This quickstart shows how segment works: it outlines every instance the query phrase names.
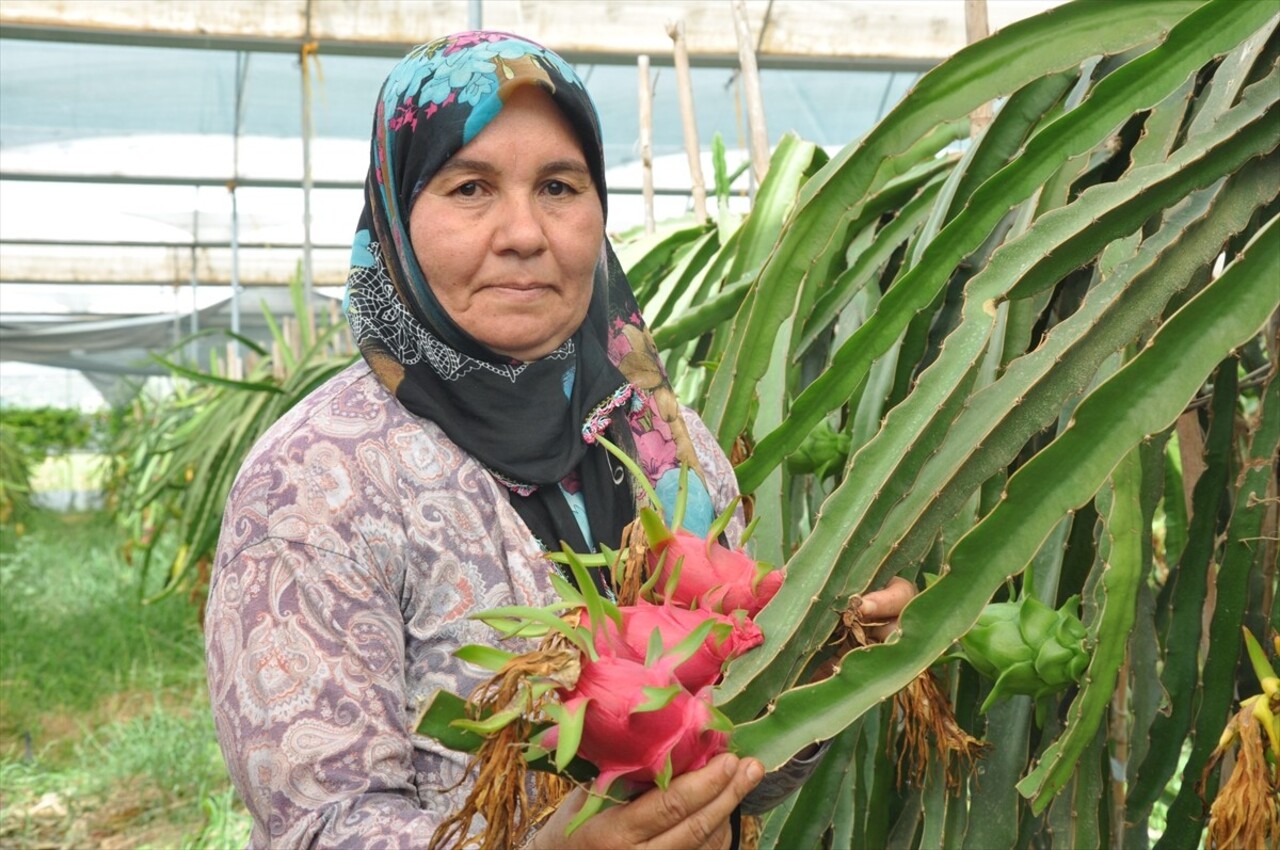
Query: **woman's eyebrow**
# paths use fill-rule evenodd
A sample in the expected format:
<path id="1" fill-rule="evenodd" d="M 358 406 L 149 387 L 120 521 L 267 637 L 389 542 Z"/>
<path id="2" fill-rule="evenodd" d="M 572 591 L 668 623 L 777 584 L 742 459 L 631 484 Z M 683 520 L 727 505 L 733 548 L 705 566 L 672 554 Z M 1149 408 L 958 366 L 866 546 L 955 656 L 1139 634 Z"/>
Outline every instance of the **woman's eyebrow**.
<path id="1" fill-rule="evenodd" d="M 491 163 L 485 160 L 462 158 L 452 158 L 442 165 L 435 176 L 445 176 L 458 172 L 467 172 L 488 175 L 498 174 L 499 169 Z M 585 163 L 579 160 L 562 159 L 548 162 L 542 165 L 538 170 L 539 176 L 545 176 L 549 174 L 569 172 L 590 178 L 590 173 Z"/>
<path id="2" fill-rule="evenodd" d="M 583 176 L 590 177 L 590 173 L 585 163 L 579 160 L 555 160 L 545 164 L 539 169 L 539 173 L 543 175 L 555 173 L 571 172 Z"/>
<path id="3" fill-rule="evenodd" d="M 460 158 L 455 157 L 448 160 L 442 165 L 436 173 L 437 176 L 445 175 L 455 172 L 472 172 L 484 174 L 491 174 L 496 173 L 498 169 L 490 163 L 483 160 Z"/>

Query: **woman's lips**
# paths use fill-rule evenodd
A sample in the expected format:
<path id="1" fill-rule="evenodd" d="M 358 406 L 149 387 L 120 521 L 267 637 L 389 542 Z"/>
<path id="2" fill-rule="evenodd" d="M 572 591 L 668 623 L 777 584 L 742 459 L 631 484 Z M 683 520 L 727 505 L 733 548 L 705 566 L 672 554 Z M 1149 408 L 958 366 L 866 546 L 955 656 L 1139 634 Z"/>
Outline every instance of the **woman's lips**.
<path id="1" fill-rule="evenodd" d="M 551 289 L 549 285 L 535 282 L 531 283 L 498 283 L 489 285 L 485 288 L 493 291 L 501 297 L 524 300 L 532 300 L 540 297 Z"/>

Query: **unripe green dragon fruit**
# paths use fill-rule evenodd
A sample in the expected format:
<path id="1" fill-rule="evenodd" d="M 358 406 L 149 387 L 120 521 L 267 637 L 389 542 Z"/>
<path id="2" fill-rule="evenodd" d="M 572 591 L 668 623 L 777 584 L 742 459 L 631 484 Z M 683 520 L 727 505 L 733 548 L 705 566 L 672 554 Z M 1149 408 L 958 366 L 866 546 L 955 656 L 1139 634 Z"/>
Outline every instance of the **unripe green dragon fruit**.
<path id="1" fill-rule="evenodd" d="M 987 605 L 975 625 L 960 641 L 964 656 L 980 673 L 995 680 L 995 684 L 979 711 L 984 712 L 1000 697 L 1024 693 L 1039 699 L 1058 691 L 1079 680 L 1090 660 L 1085 646 L 1086 630 L 1074 611 L 1080 597 L 1074 595 L 1057 611 L 1029 596 L 1017 602 L 995 603 Z"/>
<path id="2" fill-rule="evenodd" d="M 788 470 L 796 474 L 813 473 L 819 480 L 840 469 L 845 465 L 851 446 L 850 434 L 837 432 L 826 422 L 822 422 L 811 431 L 794 453 L 787 458 Z"/>

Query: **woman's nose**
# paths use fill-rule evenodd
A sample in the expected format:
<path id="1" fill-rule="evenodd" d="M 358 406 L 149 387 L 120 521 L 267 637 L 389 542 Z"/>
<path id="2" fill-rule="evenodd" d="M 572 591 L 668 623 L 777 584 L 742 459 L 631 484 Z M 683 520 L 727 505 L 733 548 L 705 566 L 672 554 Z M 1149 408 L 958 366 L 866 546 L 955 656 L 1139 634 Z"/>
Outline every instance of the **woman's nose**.
<path id="1" fill-rule="evenodd" d="M 511 251 L 521 256 L 537 254 L 546 248 L 548 244 L 541 217 L 535 200 L 524 196 L 509 196 L 506 203 L 501 206 L 494 239 L 494 250 L 500 253 Z"/>

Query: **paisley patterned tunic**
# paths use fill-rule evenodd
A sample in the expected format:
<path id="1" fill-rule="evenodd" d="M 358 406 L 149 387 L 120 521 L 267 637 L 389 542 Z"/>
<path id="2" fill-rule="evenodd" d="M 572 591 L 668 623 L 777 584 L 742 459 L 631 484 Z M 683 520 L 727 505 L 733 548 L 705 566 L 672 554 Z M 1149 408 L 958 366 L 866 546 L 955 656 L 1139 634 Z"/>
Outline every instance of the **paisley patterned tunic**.
<path id="1" fill-rule="evenodd" d="M 406 412 L 362 360 L 333 378 L 272 426 L 247 458 L 228 499 L 210 590 L 206 619 L 208 674 L 217 734 L 235 784 L 253 817 L 252 847 L 425 847 L 439 820 L 462 805 L 464 756 L 411 732 L 429 695 L 442 688 L 465 696 L 486 674 L 455 659 L 450 652 L 467 643 L 494 644 L 492 628 L 467 618 L 473 611 L 501 605 L 543 605 L 551 601 L 550 565 L 510 504 L 506 490 L 483 466 L 462 451 L 433 423 Z M 686 409 L 685 417 L 717 511 L 737 494 L 732 468 L 703 424 Z"/>

